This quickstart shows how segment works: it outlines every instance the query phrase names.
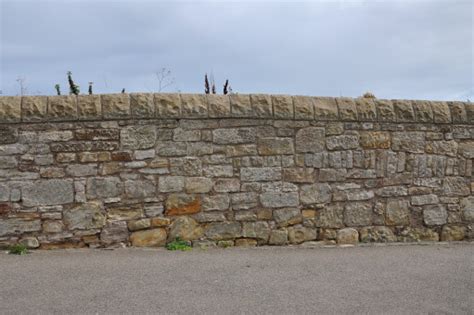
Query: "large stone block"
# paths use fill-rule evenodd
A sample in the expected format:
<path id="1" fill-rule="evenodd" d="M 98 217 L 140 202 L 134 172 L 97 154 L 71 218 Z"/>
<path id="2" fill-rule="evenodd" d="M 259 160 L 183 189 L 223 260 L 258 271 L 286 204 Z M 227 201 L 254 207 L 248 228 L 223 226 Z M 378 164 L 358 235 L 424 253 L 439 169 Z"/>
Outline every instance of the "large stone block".
<path id="1" fill-rule="evenodd" d="M 166 245 L 166 241 L 167 237 L 166 230 L 162 228 L 153 229 L 142 231 L 133 232 L 130 236 L 130 240 L 133 246 L 140 247 L 161 247 Z"/>
<path id="2" fill-rule="evenodd" d="M 413 153 L 424 153 L 425 147 L 425 134 L 422 132 L 394 132 L 392 135 L 392 151 L 401 151 Z"/>
<path id="3" fill-rule="evenodd" d="M 331 201 L 332 191 L 331 187 L 326 183 L 316 183 L 311 185 L 302 185 L 300 188 L 300 201 L 304 204 L 316 204 L 327 203 Z"/>
<path id="4" fill-rule="evenodd" d="M 375 102 L 376 103 L 377 115 L 379 121 L 389 122 L 393 122 L 396 121 L 395 112 L 393 104 L 390 100 L 382 100 L 376 99 Z"/>
<path id="5" fill-rule="evenodd" d="M 156 109 L 155 111 L 156 115 L 160 118 L 176 118 L 180 117 L 181 113 L 181 99 L 179 94 L 170 94 L 164 93 L 162 94 L 154 94 L 154 101 Z"/>
<path id="6" fill-rule="evenodd" d="M 236 222 L 216 222 L 214 223 L 210 223 L 206 229 L 205 236 L 211 239 L 215 240 L 219 240 L 234 239 L 240 237 L 242 233 L 242 228 L 240 223 Z"/>
<path id="7" fill-rule="evenodd" d="M 119 196 L 123 191 L 123 185 L 119 177 L 93 177 L 87 179 L 86 188 L 86 192 L 87 198 L 92 199 L 97 199 L 115 197 Z"/>
<path id="8" fill-rule="evenodd" d="M 466 110 L 464 104 L 461 102 L 448 102 L 448 106 L 449 106 L 451 112 L 451 116 L 453 123 L 464 123 L 468 122 Z"/>
<path id="9" fill-rule="evenodd" d="M 203 211 L 226 210 L 230 209 L 230 198 L 228 194 L 219 194 L 215 195 L 205 195 L 203 198 L 202 203 L 202 207 Z"/>
<path id="10" fill-rule="evenodd" d="M 388 200 L 386 208 L 386 212 L 385 223 L 388 225 L 410 225 L 410 215 L 409 202 L 406 200 Z"/>
<path id="11" fill-rule="evenodd" d="M 102 105 L 103 117 L 107 119 L 114 119 L 129 118 L 131 113 L 130 108 L 130 100 L 128 94 L 120 93 L 122 94 L 113 94 L 101 95 L 101 101 Z"/>
<path id="12" fill-rule="evenodd" d="M 302 222 L 303 218 L 300 210 L 296 208 L 285 208 L 283 209 L 278 209 L 273 211 L 273 217 L 275 221 L 278 225 L 279 227 L 283 227 L 298 224 Z"/>
<path id="13" fill-rule="evenodd" d="M 171 224 L 168 236 L 168 241 L 173 241 L 178 237 L 183 240 L 187 241 L 196 240 L 203 236 L 204 231 L 202 227 L 193 219 L 189 217 L 185 216 L 181 216 L 176 218 Z"/>
<path id="14" fill-rule="evenodd" d="M 326 142 L 327 148 L 330 150 L 342 150 L 357 149 L 359 146 L 359 136 L 356 134 L 349 134 L 345 135 L 333 136 L 327 137 Z"/>
<path id="15" fill-rule="evenodd" d="M 65 96 L 52 96 L 48 97 L 48 118 L 51 120 L 73 120 L 77 119 L 77 100 L 76 96 L 69 95 L 69 96 L 63 95 Z"/>
<path id="16" fill-rule="evenodd" d="M 295 119 L 308 120 L 313 120 L 314 118 L 314 105 L 311 97 L 303 96 L 293 96 L 293 102 L 295 114 Z"/>
<path id="17" fill-rule="evenodd" d="M 200 195 L 189 194 L 179 193 L 173 193 L 175 194 L 170 194 L 166 200 L 166 214 L 171 216 L 178 215 L 187 215 L 197 213 L 201 211 L 201 199 Z"/>
<path id="18" fill-rule="evenodd" d="M 441 102 L 435 101 L 437 102 L 431 102 L 434 119 L 435 124 L 436 123 L 451 123 L 451 113 L 448 106 L 446 102 Z"/>
<path id="19" fill-rule="evenodd" d="M 339 116 L 337 103 L 335 98 L 323 97 L 313 97 L 312 100 L 313 100 L 315 120 L 319 121 L 320 120 L 337 120 Z"/>
<path id="20" fill-rule="evenodd" d="M 21 121 L 21 97 L 9 96 L 2 96 L 0 99 L 0 123 L 12 123 Z"/>
<path id="21" fill-rule="evenodd" d="M 397 122 L 414 122 L 415 120 L 415 114 L 412 106 L 411 101 L 405 100 L 393 100 L 393 105 Z"/>
<path id="22" fill-rule="evenodd" d="M 92 202 L 84 203 L 66 210 L 64 211 L 63 216 L 64 222 L 66 226 L 69 230 L 77 230 L 75 229 L 85 230 L 102 228 L 105 224 L 106 220 L 105 214 L 103 210 L 100 202 Z"/>
<path id="23" fill-rule="evenodd" d="M 316 227 L 327 228 L 340 228 L 344 227 L 344 222 L 343 217 L 344 207 L 339 203 L 331 203 L 316 212 L 315 223 Z"/>
<path id="24" fill-rule="evenodd" d="M 467 222 L 474 222 L 474 196 L 471 196 L 461 199 L 460 204 L 462 215 L 463 220 Z"/>
<path id="25" fill-rule="evenodd" d="M 183 176 L 160 176 L 159 179 L 159 184 L 158 184 L 160 193 L 161 192 L 178 192 L 183 191 L 184 187 L 185 179 Z"/>
<path id="26" fill-rule="evenodd" d="M 43 205 L 56 205 L 72 203 L 74 200 L 74 194 L 73 181 L 69 179 L 53 179 L 49 180 L 41 180 L 29 182 L 22 187 L 22 197 L 23 205 L 29 207 Z"/>
<path id="27" fill-rule="evenodd" d="M 114 244 L 124 243 L 128 243 L 129 237 L 129 232 L 127 227 L 127 223 L 124 221 L 109 221 L 106 225 L 102 230 L 100 234 L 100 239 L 103 244 L 107 246 Z"/>
<path id="28" fill-rule="evenodd" d="M 360 238 L 361 242 L 365 243 L 374 242 L 380 243 L 381 242 L 395 242 L 397 241 L 397 237 L 396 237 L 391 229 L 387 227 L 383 226 L 376 226 L 372 227 L 363 227 L 360 231 Z"/>
<path id="29" fill-rule="evenodd" d="M 300 244 L 307 241 L 311 241 L 316 240 L 317 236 L 317 231 L 316 229 L 303 226 L 293 226 L 288 228 L 288 238 L 290 243 L 293 244 Z"/>
<path id="30" fill-rule="evenodd" d="M 351 98 L 343 97 L 339 97 L 341 98 L 336 98 L 337 105 L 339 110 L 340 119 L 346 121 L 356 121 L 358 118 L 356 105 L 353 99 Z"/>
<path id="31" fill-rule="evenodd" d="M 230 99 L 228 95 L 207 94 L 207 98 L 209 115 L 209 117 L 214 118 L 220 118 L 231 117 L 230 108 Z"/>
<path id="32" fill-rule="evenodd" d="M 372 224 L 373 206 L 372 202 L 354 202 L 346 204 L 344 212 L 344 223 L 348 226 L 368 226 Z"/>
<path id="33" fill-rule="evenodd" d="M 47 96 L 23 96 L 22 99 L 22 121 L 29 122 L 39 121 L 43 121 L 46 119 L 47 111 Z"/>
<path id="34" fill-rule="evenodd" d="M 297 192 L 265 192 L 260 195 L 260 201 L 262 206 L 270 208 L 293 207 L 299 206 L 299 200 Z"/>
<path id="35" fill-rule="evenodd" d="M 78 95 L 77 98 L 77 111 L 79 120 L 86 120 L 99 119 L 102 117 L 102 113 L 101 100 L 100 95 Z"/>
<path id="36" fill-rule="evenodd" d="M 469 182 L 467 178 L 459 177 L 446 177 L 443 179 L 442 190 L 442 194 L 448 196 L 465 196 L 470 195 Z"/>
<path id="37" fill-rule="evenodd" d="M 358 119 L 361 121 L 373 121 L 377 120 L 377 115 L 375 102 L 373 99 L 367 98 L 356 98 L 355 101 L 358 115 Z"/>
<path id="38" fill-rule="evenodd" d="M 414 112 L 416 119 L 417 122 L 432 122 L 433 120 L 433 113 L 431 107 L 431 105 L 429 101 L 412 101 L 412 104 Z"/>
<path id="39" fill-rule="evenodd" d="M 271 229 L 268 223 L 264 221 L 260 221 L 258 222 L 244 222 L 243 224 L 242 231 L 242 235 L 243 237 L 254 238 L 264 242 L 268 241 L 270 235 Z"/>
<path id="40" fill-rule="evenodd" d="M 447 223 L 448 214 L 445 205 L 437 204 L 439 205 L 428 205 L 423 207 L 423 219 L 426 225 L 430 226 L 433 225 L 442 225 Z"/>
<path id="41" fill-rule="evenodd" d="M 391 145 L 391 141 L 390 134 L 389 132 L 379 131 L 368 131 L 366 132 L 361 132 L 360 135 L 360 145 L 365 149 L 389 149 Z"/>
<path id="42" fill-rule="evenodd" d="M 148 149 L 154 147 L 157 137 L 157 131 L 155 126 L 151 125 L 147 125 L 145 126 L 131 126 L 121 129 L 120 133 L 121 143 L 121 149 Z"/>
<path id="43" fill-rule="evenodd" d="M 459 154 L 466 158 L 467 159 L 474 159 L 474 141 L 465 141 L 467 142 L 463 142 L 459 143 Z M 453 149 L 451 152 L 452 152 L 455 150 Z"/>
<path id="44" fill-rule="evenodd" d="M 325 132 L 324 128 L 312 127 L 309 127 L 298 130 L 295 140 L 296 146 L 296 152 L 301 153 L 317 153 L 325 151 Z"/>
<path id="45" fill-rule="evenodd" d="M 256 129 L 249 127 L 244 127 L 240 128 L 233 128 L 217 129 L 213 130 L 213 141 L 218 144 L 231 144 L 250 143 L 254 143 L 256 139 Z"/>
<path id="46" fill-rule="evenodd" d="M 133 117 L 140 118 L 151 118 L 155 117 L 155 110 L 154 99 L 153 94 L 149 93 L 130 93 L 130 99 L 131 113 Z"/>
<path id="47" fill-rule="evenodd" d="M 17 142 L 18 140 L 18 129 L 9 127 L 0 127 L 0 145 L 7 144 L 13 144 Z"/>
<path id="48" fill-rule="evenodd" d="M 272 100 L 270 95 L 262 94 L 253 94 L 249 96 L 251 101 L 253 111 L 257 117 L 262 118 L 273 118 Z"/>
<path id="49" fill-rule="evenodd" d="M 204 95 L 198 94 L 181 94 L 181 106 L 182 114 L 184 118 L 204 118 L 208 117 L 208 110 L 207 99 Z"/>
<path id="50" fill-rule="evenodd" d="M 32 232 L 36 232 L 41 230 L 41 220 L 31 219 L 17 218 L 13 218 L 3 219 L 3 217 L 0 221 L 0 237 L 8 235 L 20 235 L 24 233 Z"/>
<path id="51" fill-rule="evenodd" d="M 154 197 L 156 192 L 156 188 L 154 183 L 152 181 L 148 180 L 127 180 L 129 181 L 125 181 L 125 193 L 127 198 L 138 199 L 139 199 L 150 197 Z"/>
<path id="52" fill-rule="evenodd" d="M 230 96 L 231 112 L 232 117 L 252 117 L 255 115 L 254 114 L 251 102 L 250 97 L 249 95 L 241 94 L 231 94 Z"/>
<path id="53" fill-rule="evenodd" d="M 357 230 L 353 228 L 343 228 L 345 229 L 338 230 L 336 239 L 338 244 L 343 245 L 354 245 L 358 243 L 359 241 L 359 234 Z"/>
<path id="54" fill-rule="evenodd" d="M 273 113 L 273 114 L 275 118 L 287 119 L 293 119 L 294 117 L 294 113 L 293 102 L 291 96 L 283 95 L 272 95 Z"/>
<path id="55" fill-rule="evenodd" d="M 257 150 L 260 155 L 285 155 L 294 153 L 294 147 L 292 138 L 259 138 L 257 144 Z"/>

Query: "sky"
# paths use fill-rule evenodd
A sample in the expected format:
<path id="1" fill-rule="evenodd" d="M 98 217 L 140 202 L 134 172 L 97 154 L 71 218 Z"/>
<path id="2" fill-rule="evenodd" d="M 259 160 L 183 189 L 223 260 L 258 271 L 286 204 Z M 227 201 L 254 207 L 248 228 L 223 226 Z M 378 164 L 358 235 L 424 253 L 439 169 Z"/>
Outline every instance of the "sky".
<path id="1" fill-rule="evenodd" d="M 116 93 L 125 88 L 127 92 L 160 92 L 158 76 L 163 68 L 171 72 L 162 82 L 162 92 L 202 93 L 204 89 L 204 74 L 213 75 L 219 93 L 228 78 L 233 92 L 356 97 L 370 90 L 376 97 L 392 99 L 474 100 L 473 33 L 474 0 L 302 1 L 182 1 L 32 0 L 0 0 L 0 89 L 3 95 L 19 95 L 21 84 L 27 95 L 54 95 L 54 84 L 60 84 L 63 94 L 68 94 L 67 72 L 71 70 L 75 83 L 86 93 L 88 82 L 93 82 L 94 93 Z"/>

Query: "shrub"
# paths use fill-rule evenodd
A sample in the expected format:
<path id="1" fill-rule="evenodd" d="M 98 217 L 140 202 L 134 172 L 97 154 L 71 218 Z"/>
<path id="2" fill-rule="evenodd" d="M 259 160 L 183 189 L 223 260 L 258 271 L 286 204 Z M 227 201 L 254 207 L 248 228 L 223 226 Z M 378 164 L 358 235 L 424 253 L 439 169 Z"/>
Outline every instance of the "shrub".
<path id="1" fill-rule="evenodd" d="M 9 247 L 8 252 L 10 254 L 19 255 L 23 255 L 28 253 L 28 250 L 26 246 L 22 244 L 16 244 Z"/>
<path id="2" fill-rule="evenodd" d="M 189 242 L 183 240 L 178 237 L 175 240 L 167 244 L 166 247 L 169 250 L 179 250 L 184 251 L 191 250 L 192 248 L 189 243 Z"/>

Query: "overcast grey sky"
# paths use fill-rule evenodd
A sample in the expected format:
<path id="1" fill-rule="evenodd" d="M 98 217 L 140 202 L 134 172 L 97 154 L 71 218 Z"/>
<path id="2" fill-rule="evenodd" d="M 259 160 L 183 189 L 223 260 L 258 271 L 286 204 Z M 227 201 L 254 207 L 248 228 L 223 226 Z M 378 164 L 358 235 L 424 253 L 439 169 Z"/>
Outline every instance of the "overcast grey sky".
<path id="1" fill-rule="evenodd" d="M 19 94 L 18 76 L 24 78 L 28 94 L 54 94 L 54 84 L 61 84 L 63 92 L 67 92 L 66 72 L 70 70 L 82 91 L 86 91 L 88 81 L 93 81 L 95 93 L 119 92 L 123 88 L 131 92 L 153 92 L 159 89 L 154 72 L 164 67 L 171 70 L 177 83 L 164 91 L 203 92 L 203 74 L 213 72 L 219 91 L 225 79 L 229 79 L 234 92 L 292 94 L 331 96 L 358 96 L 370 90 L 379 98 L 400 98 L 458 100 L 474 99 L 473 78 L 473 28 L 474 0 L 340 1 L 181 1 L 43 1 L 1 0 L 1 67 L 0 88 L 5 96 Z"/>

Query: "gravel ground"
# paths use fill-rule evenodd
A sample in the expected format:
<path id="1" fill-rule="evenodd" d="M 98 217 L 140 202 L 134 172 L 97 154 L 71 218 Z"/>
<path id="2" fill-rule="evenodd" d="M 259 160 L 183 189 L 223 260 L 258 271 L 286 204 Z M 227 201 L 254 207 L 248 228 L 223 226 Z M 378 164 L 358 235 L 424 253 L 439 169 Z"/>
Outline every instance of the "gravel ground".
<path id="1" fill-rule="evenodd" d="M 171 313 L 190 314 L 201 313 L 212 314 L 261 313 L 284 314 L 317 313 L 412 314 L 416 313 L 474 314 L 474 243 L 459 244 L 435 244 L 427 246 L 380 246 L 340 248 L 265 247 L 248 249 L 236 248 L 172 252 L 161 249 L 73 250 L 37 251 L 23 257 L 0 253 L 0 314 L 61 313 Z"/>

